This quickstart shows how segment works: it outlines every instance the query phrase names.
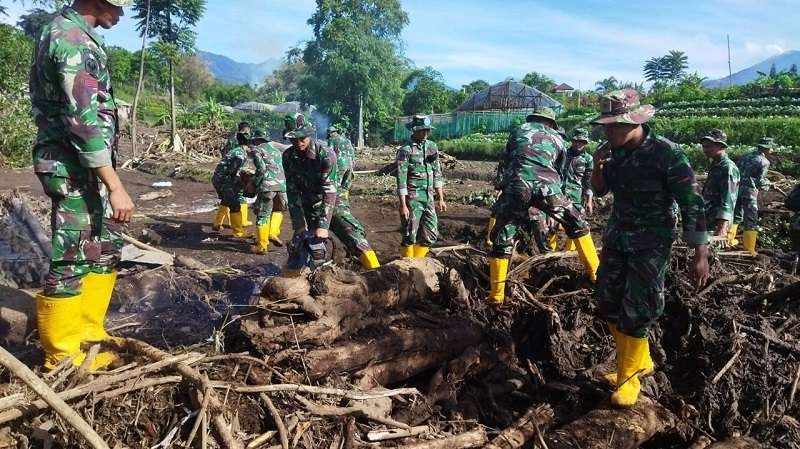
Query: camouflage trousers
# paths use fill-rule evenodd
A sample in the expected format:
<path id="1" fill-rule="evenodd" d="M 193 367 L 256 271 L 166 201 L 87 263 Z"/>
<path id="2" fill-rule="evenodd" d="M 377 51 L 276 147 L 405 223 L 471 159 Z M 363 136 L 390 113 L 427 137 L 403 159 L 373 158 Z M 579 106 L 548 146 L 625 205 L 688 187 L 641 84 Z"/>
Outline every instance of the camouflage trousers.
<path id="1" fill-rule="evenodd" d="M 347 250 L 348 254 L 358 257 L 364 252 L 372 249 L 366 238 L 366 233 L 362 223 L 351 214 L 349 201 L 339 195 L 331 220 L 329 230 L 334 235 L 344 244 Z M 307 203 L 303 202 L 303 208 L 306 222 L 309 229 L 313 231 L 319 221 L 319 214 L 321 210 L 317 203 Z"/>
<path id="2" fill-rule="evenodd" d="M 628 251 L 621 251 L 610 246 L 604 246 L 601 253 L 595 293 L 600 315 L 605 321 L 615 324 L 620 331 L 629 336 L 640 338 L 647 337 L 651 326 L 663 313 L 665 300 L 664 283 L 672 246 L 671 241 L 651 248 Z"/>
<path id="3" fill-rule="evenodd" d="M 438 228 L 438 218 L 435 207 L 435 202 L 428 199 L 428 195 L 420 194 L 420 197 L 412 198 L 407 197 L 407 206 L 409 210 L 409 219 L 401 218 L 401 224 L 402 234 L 401 245 L 406 246 L 410 246 L 415 244 L 428 247 L 432 246 L 437 240 L 439 235 Z"/>
<path id="4" fill-rule="evenodd" d="M 739 191 L 739 193 L 734 211 L 734 223 L 742 223 L 743 230 L 758 230 L 759 217 L 758 214 L 758 190 L 743 190 L 745 189 Z"/>
<path id="5" fill-rule="evenodd" d="M 520 241 L 520 251 L 524 251 L 531 254 L 538 253 L 540 254 L 545 253 L 552 252 L 549 242 L 550 236 L 556 231 L 549 228 L 547 221 L 547 215 L 534 207 L 530 207 L 528 211 L 528 220 L 519 226 L 523 230 L 522 234 L 527 234 L 528 239 L 522 238 L 518 238 Z M 492 207 L 490 216 L 496 219 L 501 204 L 502 192 Z"/>
<path id="6" fill-rule="evenodd" d="M 49 271 L 45 279 L 43 289 L 46 296 L 58 298 L 75 296 L 81 293 L 83 277 L 91 272 L 101 274 L 111 273 L 120 259 L 120 250 L 123 245 L 121 237 L 121 225 L 111 219 L 111 209 L 106 188 L 99 180 L 79 180 L 39 173 L 39 179 L 45 192 L 52 201 L 51 218 L 52 240 L 52 250 Z"/>
<path id="7" fill-rule="evenodd" d="M 256 224 L 260 226 L 269 224 L 271 216 L 273 212 L 281 212 L 287 207 L 288 203 L 286 192 L 272 191 L 267 192 L 259 192 L 253 205 L 253 209 L 256 219 Z"/>
<path id="8" fill-rule="evenodd" d="M 522 189 L 516 188 L 514 189 L 506 189 L 501 196 L 497 210 L 497 221 L 490 236 L 492 243 L 492 257 L 510 258 L 513 252 L 514 239 L 519 227 L 524 225 L 530 218 L 529 208 L 533 207 L 545 213 L 563 226 L 568 237 L 574 239 L 587 234 L 591 231 L 585 221 L 582 212 L 571 203 L 564 195 L 558 194 L 545 197 L 537 194 L 533 194 L 530 188 Z"/>
<path id="9" fill-rule="evenodd" d="M 214 180 L 213 185 L 222 205 L 228 207 L 230 211 L 236 213 L 240 212 L 242 200 L 239 199 L 242 194 L 242 190 L 234 185 L 215 181 Z"/>

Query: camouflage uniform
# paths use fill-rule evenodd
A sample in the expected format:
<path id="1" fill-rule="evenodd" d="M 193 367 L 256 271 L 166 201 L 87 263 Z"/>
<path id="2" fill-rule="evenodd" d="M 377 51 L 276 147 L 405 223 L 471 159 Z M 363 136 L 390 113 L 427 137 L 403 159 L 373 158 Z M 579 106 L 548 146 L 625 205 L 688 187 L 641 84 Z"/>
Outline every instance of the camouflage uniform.
<path id="1" fill-rule="evenodd" d="M 678 220 L 674 208 L 675 201 L 680 206 L 685 242 L 691 246 L 706 244 L 708 240 L 703 203 L 692 168 L 679 146 L 651 132 L 644 124 L 646 138 L 636 150 L 612 149 L 603 144 L 594 157 L 611 157 L 605 164 L 603 175 L 608 190 L 596 192 L 599 197 L 611 192 L 614 196 L 613 209 L 604 233 L 596 293 L 601 315 L 626 335 L 639 338 L 647 336 L 650 327 L 664 311 L 664 281 Z M 640 113 L 646 115 L 651 114 L 649 109 Z"/>
<path id="2" fill-rule="evenodd" d="M 734 214 L 734 210 L 737 200 L 740 176 L 739 170 L 726 154 L 722 154 L 719 160 L 713 161 L 708 171 L 708 175 L 702 190 L 702 194 L 705 205 L 705 214 L 709 231 L 715 231 L 717 220 L 725 220 L 732 224 Z"/>
<path id="3" fill-rule="evenodd" d="M 502 194 L 497 205 L 497 224 L 492 231 L 491 237 L 493 257 L 510 257 L 513 251 L 513 240 L 519 226 L 528 220 L 530 207 L 534 206 L 562 224 L 570 238 L 576 238 L 589 234 L 589 227 L 583 218 L 583 214 L 562 194 L 562 179 L 555 165 L 564 145 L 563 141 L 557 132 L 540 123 L 527 123 L 512 131 L 504 185 Z"/>
<path id="4" fill-rule="evenodd" d="M 593 156 L 584 150 L 578 151 L 571 147 L 566 153 L 563 172 L 562 173 L 564 180 L 564 193 L 573 203 L 577 207 L 583 212 L 584 202 L 592 193 L 591 186 L 591 179 L 593 168 Z"/>
<path id="5" fill-rule="evenodd" d="M 756 150 L 740 158 L 737 163 L 741 177 L 739 187 L 738 197 L 735 208 L 734 217 L 735 223 L 743 223 L 743 230 L 758 230 L 759 217 L 758 216 L 758 194 L 760 190 L 767 191 L 770 187 L 770 183 L 766 177 L 770 164 L 769 160 L 766 157 L 758 148 Z"/>
<path id="6" fill-rule="evenodd" d="M 238 145 L 230 150 L 228 154 L 224 157 L 216 167 L 212 179 L 212 183 L 223 205 L 229 208 L 231 212 L 237 213 L 241 211 L 240 198 L 242 194 L 241 175 L 242 169 L 246 162 L 248 157 L 247 152 L 249 148 L 245 146 Z"/>
<path id="7" fill-rule="evenodd" d="M 260 226 L 269 224 L 273 211 L 280 212 L 285 208 L 288 202 L 286 192 L 287 190 L 281 151 L 268 142 L 263 142 L 253 147 L 253 160 L 255 167 L 254 183 L 256 187 L 257 196 L 254 205 L 254 211 L 256 218 L 256 224 Z"/>
<path id="8" fill-rule="evenodd" d="M 313 230 L 317 228 L 328 229 L 344 243 L 350 254 L 358 255 L 371 250 L 362 225 L 350 212 L 349 202 L 338 189 L 341 180 L 338 174 L 336 155 L 332 150 L 322 145 L 319 141 L 313 139 L 306 151 L 301 153 L 293 146 L 285 151 L 283 157 L 284 170 L 287 181 L 287 192 L 290 214 L 295 232 L 304 229 Z"/>
<path id="9" fill-rule="evenodd" d="M 339 190 L 349 198 L 349 193 L 352 186 L 355 157 L 355 150 L 350 140 L 337 133 L 331 135 L 328 141 L 328 146 L 336 153 L 337 161 L 337 170 L 341 181 L 339 185 Z"/>
<path id="10" fill-rule="evenodd" d="M 53 234 L 51 264 L 44 286 L 44 295 L 51 297 L 69 297 L 81 293 L 81 279 L 90 272 L 102 274 L 111 273 L 118 260 L 122 241 L 119 237 L 120 227 L 110 219 L 112 214 L 106 188 L 94 172 L 95 168 L 116 165 L 118 130 L 117 107 L 111 84 L 107 55 L 103 48 L 103 40 L 76 11 L 66 6 L 51 22 L 43 27 L 35 52 L 30 81 L 31 100 L 38 132 L 33 151 L 34 169 L 52 203 L 51 225 Z"/>
<path id="11" fill-rule="evenodd" d="M 438 148 L 433 141 L 427 140 L 420 142 L 411 141 L 396 152 L 397 174 L 397 195 L 406 196 L 409 219 L 401 219 L 402 235 L 401 246 L 419 245 L 430 248 L 438 238 L 438 219 L 435 207 L 435 189 L 443 188 L 444 183 L 441 165 L 438 155 Z"/>

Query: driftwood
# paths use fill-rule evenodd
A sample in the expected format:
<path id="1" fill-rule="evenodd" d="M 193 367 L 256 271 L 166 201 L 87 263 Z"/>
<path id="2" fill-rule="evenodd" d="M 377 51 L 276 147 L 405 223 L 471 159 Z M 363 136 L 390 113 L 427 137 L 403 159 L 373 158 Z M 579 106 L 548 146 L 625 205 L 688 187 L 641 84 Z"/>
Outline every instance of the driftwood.
<path id="1" fill-rule="evenodd" d="M 396 449 L 460 449 L 482 447 L 488 442 L 486 433 L 482 428 L 443 439 L 433 440 L 409 445 L 399 446 Z"/>
<path id="2" fill-rule="evenodd" d="M 626 409 L 596 409 L 584 416 L 548 434 L 545 438 L 547 446 L 552 449 L 635 449 L 651 438 L 657 433 L 674 426 L 677 421 L 677 417 L 657 403 L 641 395 L 638 401 L 634 407 Z"/>
<path id="3" fill-rule="evenodd" d="M 110 449 L 106 443 L 82 417 L 76 412 L 31 370 L 1 346 L 0 349 L 0 363 L 33 390 L 60 416 L 76 430 L 94 449 Z"/>
<path id="4" fill-rule="evenodd" d="M 760 449 L 762 446 L 756 441 L 750 438 L 744 437 L 739 437 L 737 438 L 732 438 L 721 442 L 715 443 L 708 447 L 707 449 Z"/>
<path id="5" fill-rule="evenodd" d="M 521 447 L 538 433 L 541 435 L 552 422 L 554 415 L 552 408 L 546 404 L 533 406 L 529 409 L 509 427 L 505 429 L 486 446 L 485 449 L 517 449 Z"/>

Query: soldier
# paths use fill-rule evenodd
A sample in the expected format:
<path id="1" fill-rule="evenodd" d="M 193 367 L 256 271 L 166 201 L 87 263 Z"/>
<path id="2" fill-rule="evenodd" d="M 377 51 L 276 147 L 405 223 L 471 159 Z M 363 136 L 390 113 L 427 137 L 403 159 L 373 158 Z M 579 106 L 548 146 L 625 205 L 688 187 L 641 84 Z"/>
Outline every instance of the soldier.
<path id="1" fill-rule="evenodd" d="M 563 141 L 556 131 L 557 125 L 554 112 L 547 107 L 528 115 L 528 123 L 512 131 L 510 153 L 506 172 L 506 180 L 497 210 L 497 223 L 491 233 L 492 247 L 490 262 L 490 276 L 491 288 L 489 301 L 498 305 L 504 302 L 505 284 L 509 261 L 513 251 L 513 241 L 518 226 L 527 220 L 530 206 L 534 206 L 564 226 L 569 238 L 575 239 L 581 261 L 585 266 L 590 279 L 594 280 L 597 267 L 597 254 L 588 227 L 580 211 L 562 194 L 562 179 L 555 165 L 559 155 L 563 150 Z"/>
<path id="2" fill-rule="evenodd" d="M 601 113 L 592 123 L 602 125 L 607 141 L 595 152 L 592 188 L 598 198 L 613 192 L 613 208 L 604 235 L 596 292 L 600 316 L 607 321 L 616 344 L 617 370 L 605 377 L 617 388 L 610 401 L 619 406 L 631 406 L 636 402 L 640 388 L 639 376 L 652 373 L 654 368 L 650 355 L 647 336 L 651 325 L 664 311 L 664 282 L 678 218 L 673 206 L 677 201 L 682 218 L 684 242 L 696 248 L 691 270 L 696 286 L 702 286 L 708 278 L 708 260 L 706 223 L 702 198 L 699 194 L 693 171 L 680 147 L 652 132 L 645 123 L 655 114 L 652 105 L 641 105 L 636 90 L 626 89 L 611 92 L 602 96 L 600 101 Z"/>
<path id="3" fill-rule="evenodd" d="M 253 159 L 256 170 L 253 179 L 257 196 L 254 206 L 254 210 L 256 217 L 256 244 L 250 251 L 259 254 L 266 254 L 271 240 L 276 246 L 284 246 L 279 236 L 283 217 L 282 213 L 288 202 L 286 192 L 286 182 L 282 159 L 282 151 L 270 144 L 266 132 L 261 129 L 256 129 L 252 137 Z"/>
<path id="4" fill-rule="evenodd" d="M 738 192 L 740 174 L 738 168 L 728 157 L 726 152 L 727 146 L 725 133 L 719 129 L 712 129 L 701 138 L 701 142 L 705 156 L 712 161 L 708 173 L 707 178 L 702 190 L 705 207 L 705 213 L 708 229 L 716 236 L 728 236 L 728 244 L 732 244 L 735 237 L 735 230 L 731 225 L 733 218 Z"/>
<path id="5" fill-rule="evenodd" d="M 221 202 L 213 222 L 212 228 L 216 231 L 221 231 L 223 222 L 226 216 L 230 217 L 231 226 L 234 238 L 248 238 L 252 236 L 244 231 L 243 216 L 240 199 L 243 191 L 242 170 L 247 160 L 250 149 L 244 134 L 238 134 L 238 145 L 233 147 L 222 159 L 216 167 L 211 180 Z"/>
<path id="6" fill-rule="evenodd" d="M 115 170 L 117 154 L 118 128 L 117 104 L 113 92 L 103 38 L 93 30 L 96 26 L 111 29 L 123 14 L 122 7 L 132 4 L 131 0 L 75 0 L 71 6 L 66 6 L 44 26 L 36 45 L 30 80 L 31 99 L 38 132 L 33 151 L 34 170 L 51 202 L 52 251 L 49 271 L 45 279 L 43 290 L 36 298 L 39 335 L 45 354 L 44 367 L 51 370 L 63 359 L 72 356 L 74 365 L 80 365 L 85 359 L 80 343 L 114 340 L 104 329 L 104 321 L 116 280 L 115 266 L 119 259 L 121 224 L 131 221 L 134 206 Z M 101 352 L 88 369 L 101 369 L 118 358 L 113 352 Z"/>
<path id="7" fill-rule="evenodd" d="M 738 198 L 736 203 L 734 215 L 734 223 L 732 232 L 735 238 L 739 223 L 743 223 L 743 247 L 753 255 L 756 255 L 756 245 L 758 234 L 758 194 L 760 190 L 768 191 L 771 185 L 766 177 L 770 164 L 768 157 L 774 148 L 774 139 L 765 136 L 756 146 L 754 151 L 741 157 L 737 162 L 741 178 L 739 186 Z"/>
<path id="8" fill-rule="evenodd" d="M 247 122 L 240 122 L 237 127 L 237 131 L 231 134 L 228 138 L 225 145 L 221 151 L 222 160 L 227 156 L 231 149 L 239 146 L 243 144 L 249 140 L 251 132 L 251 125 Z M 240 191 L 238 198 L 240 205 L 240 210 L 242 214 L 242 225 L 246 227 L 253 224 L 248 220 L 248 204 L 244 194 Z M 215 230 L 221 230 L 226 220 L 230 223 L 229 209 L 225 208 L 225 213 L 219 227 L 214 226 Z"/>
<path id="9" fill-rule="evenodd" d="M 303 115 L 296 117 L 296 128 L 285 135 L 293 145 L 284 152 L 283 162 L 286 179 L 289 209 L 295 234 L 312 229 L 316 238 L 322 240 L 329 238 L 329 229 L 343 242 L 351 255 L 357 255 L 363 267 L 367 269 L 377 269 L 380 265 L 374 252 L 366 239 L 364 228 L 358 220 L 351 214 L 348 200 L 338 190 L 341 181 L 338 175 L 336 154 L 313 137 L 315 132 L 312 124 L 306 123 Z"/>
<path id="10" fill-rule="evenodd" d="M 328 146 L 337 154 L 338 174 L 341 179 L 341 183 L 338 187 L 341 194 L 346 200 L 349 200 L 350 190 L 352 186 L 355 157 L 355 151 L 351 141 L 341 134 L 339 129 L 334 126 L 330 126 L 327 131 Z"/>
<path id="11" fill-rule="evenodd" d="M 570 198 L 574 205 L 586 215 L 593 215 L 593 193 L 591 189 L 591 176 L 593 168 L 593 158 L 586 150 L 586 145 L 589 140 L 589 132 L 584 128 L 577 128 L 574 133 L 571 146 L 566 152 L 562 174 L 564 181 L 563 187 L 565 195 Z M 565 251 L 575 251 L 575 245 L 572 240 L 567 240 Z"/>
<path id="12" fill-rule="evenodd" d="M 430 248 L 438 237 L 438 223 L 437 210 L 443 212 L 447 210 L 443 189 L 444 182 L 436 144 L 428 139 L 432 127 L 430 117 L 421 115 L 414 115 L 406 127 L 411 130 L 411 141 L 396 152 L 397 174 L 397 190 L 402 231 L 401 257 L 421 258 L 426 256 Z"/>
<path id="13" fill-rule="evenodd" d="M 239 134 L 244 135 L 248 139 L 250 138 L 251 130 L 251 125 L 247 122 L 239 122 L 236 133 L 231 133 L 228 138 L 225 145 L 221 151 L 221 155 L 224 157 L 231 149 L 239 145 Z"/>

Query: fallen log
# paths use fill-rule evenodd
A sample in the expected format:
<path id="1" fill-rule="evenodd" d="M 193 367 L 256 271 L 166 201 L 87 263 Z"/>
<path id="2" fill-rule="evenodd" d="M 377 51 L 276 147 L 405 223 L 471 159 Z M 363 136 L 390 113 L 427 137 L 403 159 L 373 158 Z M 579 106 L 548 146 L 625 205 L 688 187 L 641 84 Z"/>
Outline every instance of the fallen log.
<path id="1" fill-rule="evenodd" d="M 517 449 L 521 447 L 537 434 L 541 435 L 552 422 L 554 415 L 552 408 L 546 404 L 541 404 L 530 408 L 518 419 L 509 427 L 505 429 L 487 445 L 483 449 Z"/>
<path id="2" fill-rule="evenodd" d="M 733 438 L 720 442 L 714 443 L 706 449 L 759 449 L 762 447 L 760 443 L 750 438 L 746 437 L 736 437 L 738 438 Z"/>
<path id="3" fill-rule="evenodd" d="M 551 449 L 631 449 L 637 448 L 650 439 L 657 433 L 673 427 L 677 421 L 677 417 L 657 403 L 641 395 L 635 406 L 627 409 L 596 409 L 557 430 L 549 433 L 545 438 L 547 446 Z"/>
<path id="4" fill-rule="evenodd" d="M 460 449 L 482 447 L 488 441 L 486 433 L 482 428 L 443 439 L 434 440 L 401 446 L 397 446 L 397 449 Z"/>
<path id="5" fill-rule="evenodd" d="M 399 357 L 393 360 L 372 365 L 356 373 L 355 376 L 360 378 L 359 385 L 362 388 L 369 388 L 394 384 L 401 382 L 425 371 L 434 368 L 454 356 L 449 352 L 419 352 Z M 463 351 L 464 347 L 459 348 Z"/>

